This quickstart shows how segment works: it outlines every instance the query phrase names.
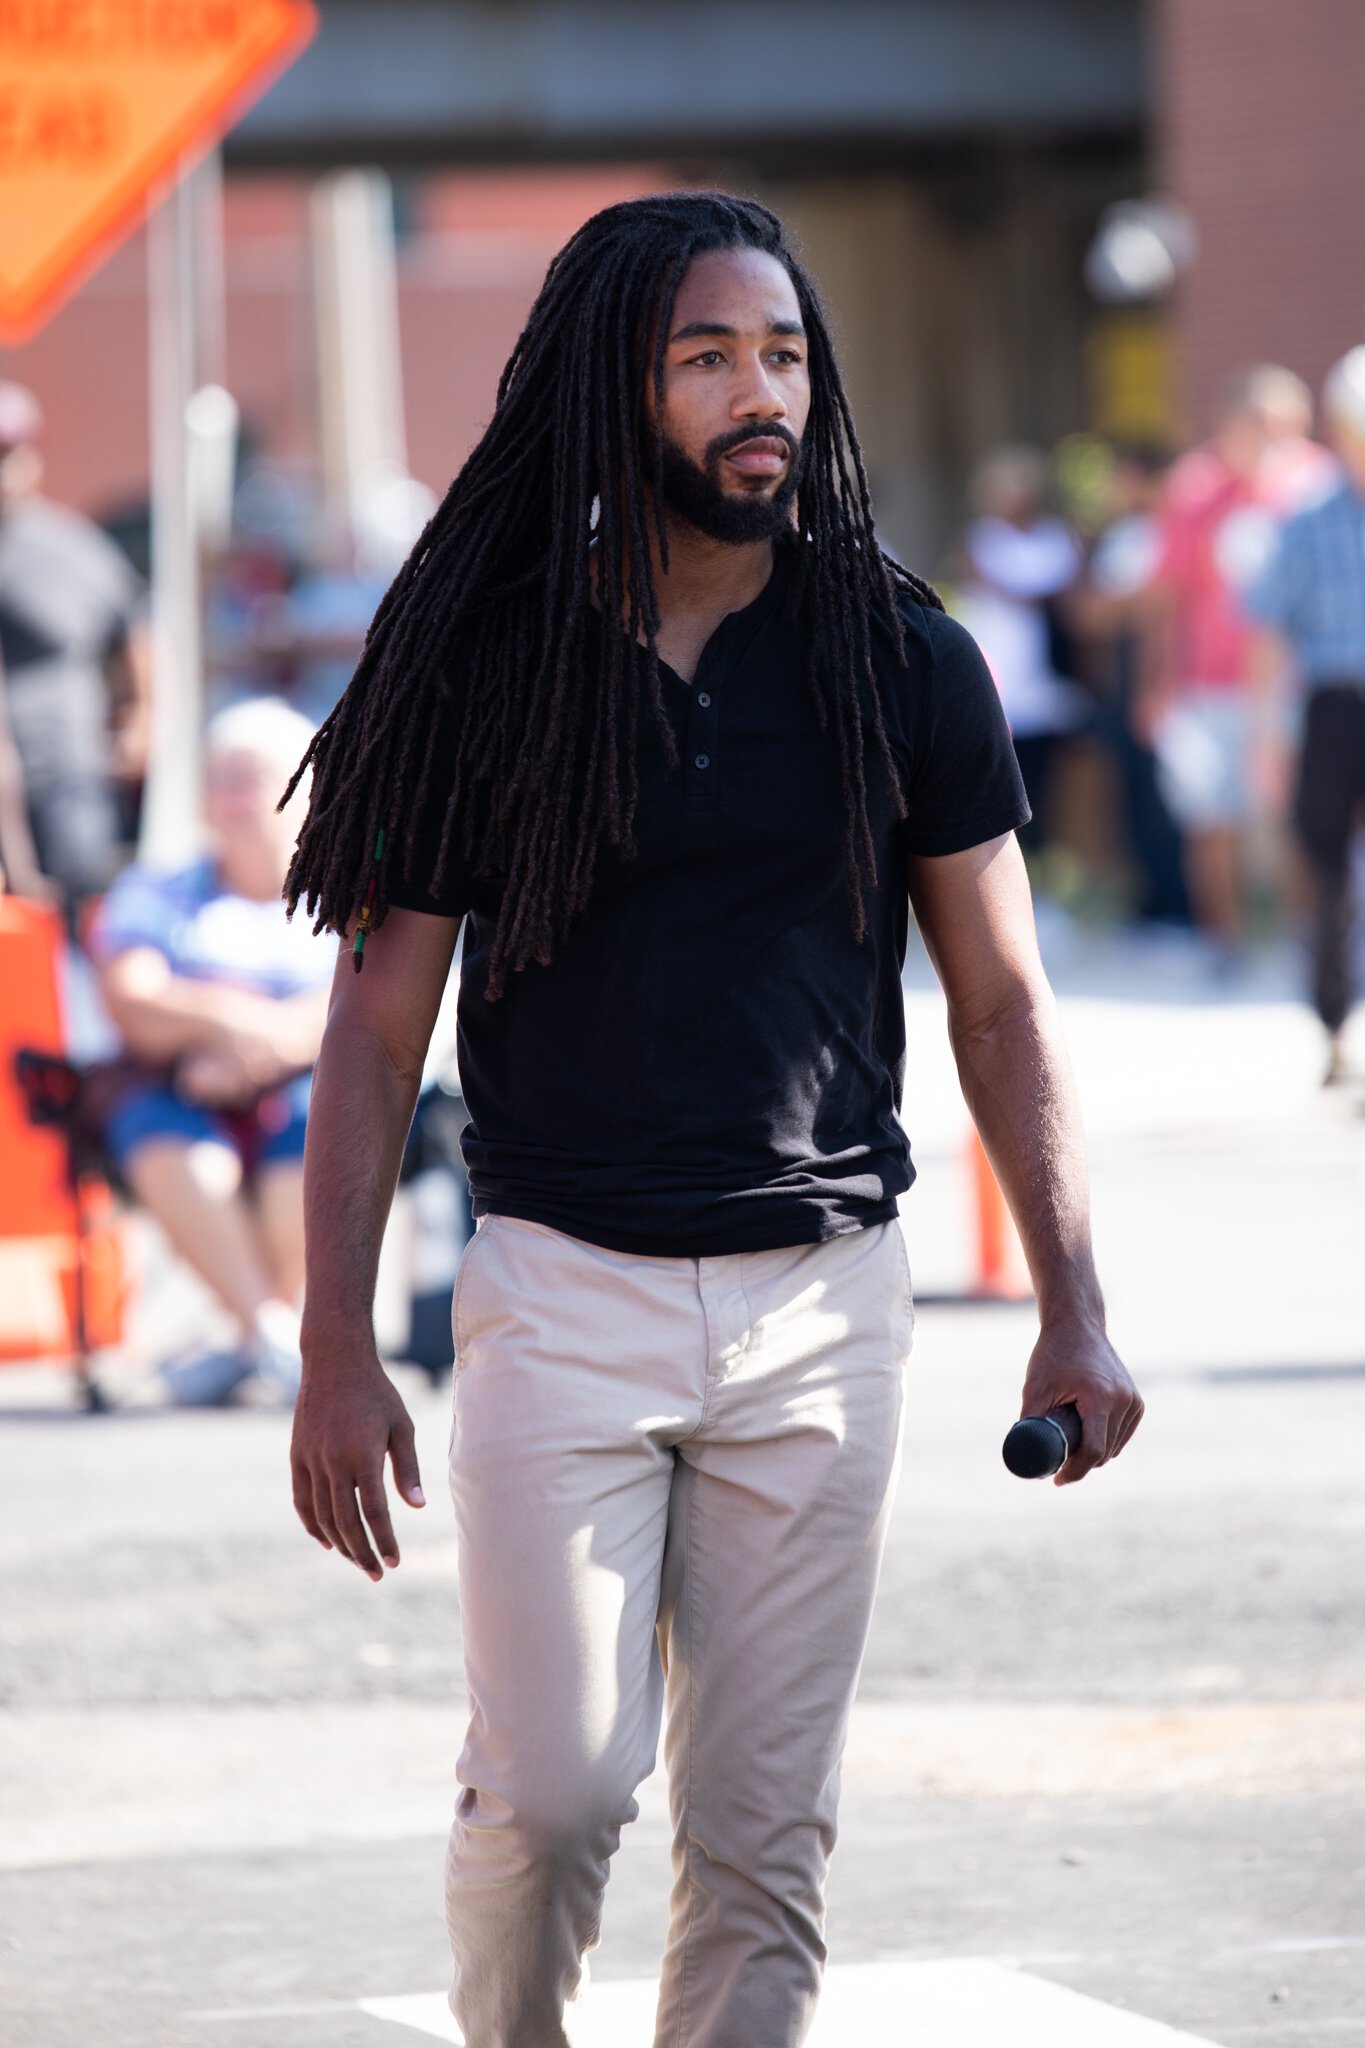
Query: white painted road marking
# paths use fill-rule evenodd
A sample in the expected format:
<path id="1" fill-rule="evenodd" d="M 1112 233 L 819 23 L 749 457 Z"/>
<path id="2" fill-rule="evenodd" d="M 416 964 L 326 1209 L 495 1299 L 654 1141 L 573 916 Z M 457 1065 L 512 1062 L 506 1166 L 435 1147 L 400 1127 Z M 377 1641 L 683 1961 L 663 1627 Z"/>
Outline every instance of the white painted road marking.
<path id="1" fill-rule="evenodd" d="M 998 2048 L 1006 2040 L 1011 2048 L 1182 2048 L 1208 2048 L 1196 2037 L 1107 2005 L 1052 1982 L 989 1961 L 951 1960 L 931 1962 L 884 1962 L 836 1966 L 829 1971 L 808 2048 L 843 2048 L 858 2035 L 884 2048 Z M 595 1983 L 590 1989 L 577 2037 L 585 2048 L 636 2048 L 652 2031 L 657 1986 L 646 1979 Z M 412 2029 L 460 2048 L 462 2039 L 450 2016 L 443 1993 L 360 2001 L 359 2009 L 370 2016 Z"/>

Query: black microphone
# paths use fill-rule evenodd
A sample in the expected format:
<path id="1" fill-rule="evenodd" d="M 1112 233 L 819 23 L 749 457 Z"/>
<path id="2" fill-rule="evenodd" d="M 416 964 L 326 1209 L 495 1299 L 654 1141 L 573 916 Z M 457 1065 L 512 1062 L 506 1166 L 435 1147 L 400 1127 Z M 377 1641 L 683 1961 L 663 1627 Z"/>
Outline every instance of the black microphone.
<path id="1" fill-rule="evenodd" d="M 1036 1479 L 1055 1475 L 1079 1446 L 1082 1433 L 1081 1421 L 1076 1407 L 1069 1402 L 1042 1415 L 1027 1416 L 1015 1423 L 1004 1439 L 1002 1455 L 1009 1472 L 1021 1478 Z"/>

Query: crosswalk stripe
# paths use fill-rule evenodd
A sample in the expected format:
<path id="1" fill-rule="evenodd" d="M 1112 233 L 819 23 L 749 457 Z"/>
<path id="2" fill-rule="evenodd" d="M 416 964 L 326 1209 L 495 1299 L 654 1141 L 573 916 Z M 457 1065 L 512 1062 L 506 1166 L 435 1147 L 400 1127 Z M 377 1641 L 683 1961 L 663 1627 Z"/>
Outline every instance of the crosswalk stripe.
<path id="1" fill-rule="evenodd" d="M 829 1971 L 808 2048 L 844 2048 L 858 2033 L 885 2048 L 999 2048 L 1003 2040 L 1012 2048 L 1183 2048 L 1208 2048 L 1199 2038 L 1096 2000 L 1050 1981 L 995 1962 L 958 1959 L 932 1962 L 889 1961 L 835 1966 Z M 635 2048 L 652 2030 L 657 1984 L 643 1979 L 594 1983 L 570 2036 L 584 2048 Z M 362 2000 L 359 2011 L 461 2048 L 463 2040 L 450 2015 L 443 1993 Z"/>

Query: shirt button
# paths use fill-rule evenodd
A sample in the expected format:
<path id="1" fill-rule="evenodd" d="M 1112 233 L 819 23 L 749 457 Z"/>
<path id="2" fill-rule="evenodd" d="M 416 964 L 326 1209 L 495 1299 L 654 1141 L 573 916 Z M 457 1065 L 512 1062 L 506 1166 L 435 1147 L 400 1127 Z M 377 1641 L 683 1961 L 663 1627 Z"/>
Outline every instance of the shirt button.
<path id="1" fill-rule="evenodd" d="M 705 709 L 710 707 L 712 700 L 710 694 L 703 691 L 698 694 L 696 701 L 701 708 Z"/>
<path id="2" fill-rule="evenodd" d="M 699 753 L 695 758 L 695 765 L 697 769 L 704 770 L 708 768 L 710 764 L 710 756 L 704 753 Z"/>

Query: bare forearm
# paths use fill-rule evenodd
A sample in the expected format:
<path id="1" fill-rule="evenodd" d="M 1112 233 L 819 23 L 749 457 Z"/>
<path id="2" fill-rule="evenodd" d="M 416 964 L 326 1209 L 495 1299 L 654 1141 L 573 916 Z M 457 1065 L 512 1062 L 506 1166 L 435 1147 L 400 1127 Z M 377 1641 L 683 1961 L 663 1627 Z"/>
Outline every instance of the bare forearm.
<path id="1" fill-rule="evenodd" d="M 1136 609 L 1138 661 L 1136 682 L 1139 718 L 1151 722 L 1169 700 L 1176 679 L 1176 643 L 1174 603 L 1170 589 L 1160 587 L 1145 592 Z"/>
<path id="2" fill-rule="evenodd" d="M 309 1372 L 324 1375 L 355 1363 L 357 1334 L 370 1332 L 379 1253 L 420 1084 L 420 1067 L 397 1066 L 381 1041 L 351 1029 L 333 1030 L 325 1037 L 315 1074 L 309 1114 L 304 1181 L 306 1264 L 304 1355 Z M 369 1358 L 368 1344 L 362 1342 L 361 1355 Z"/>
<path id="3" fill-rule="evenodd" d="M 1056 1479 L 1069 1486 L 1119 1453 L 1142 1417 L 1142 1402 L 1109 1341 L 1090 1245 L 1088 1189 L 1078 1104 L 1054 1001 L 1038 955 L 1025 866 L 1012 834 L 956 854 L 911 863 L 911 893 L 920 927 L 948 999 L 951 1035 L 964 1094 L 1020 1230 L 1037 1295 L 1041 1326 L 1021 1391 L 1021 1414 L 1040 1414 L 1071 1404 L 1082 1418 L 1082 1440 Z"/>
<path id="4" fill-rule="evenodd" d="M 4 734 L 0 732 L 0 861 L 9 873 L 11 886 L 21 891 L 30 878 L 39 872 L 36 852 L 29 827 L 25 803 L 23 777 L 16 753 Z"/>
<path id="5" fill-rule="evenodd" d="M 21 892 L 40 871 L 28 821 L 23 767 L 9 727 L 3 692 L 3 681 L 0 677 L 0 869 L 7 871 L 10 887 Z"/>
<path id="6" fill-rule="evenodd" d="M 153 990 L 105 985 L 109 1009 L 130 1050 L 146 1061 L 173 1061 L 185 1054 L 213 1047 L 221 1034 L 230 993 L 212 984 L 169 975 Z"/>
<path id="7" fill-rule="evenodd" d="M 386 1455 L 402 1496 L 414 1507 L 422 1503 L 411 1421 L 378 1358 L 373 1335 L 373 1296 L 381 1243 L 432 1032 L 458 936 L 458 921 L 401 909 L 392 911 L 369 945 L 366 975 L 355 974 L 345 946 L 337 961 L 327 1028 L 315 1073 L 305 1160 L 306 1293 L 302 1335 L 303 1373 L 291 1454 L 296 1508 L 308 1533 L 327 1547 L 335 1546 L 375 1578 L 399 1560 L 382 1479 Z"/>
<path id="8" fill-rule="evenodd" d="M 1288 646 L 1278 634 L 1266 629 L 1255 634 L 1252 639 L 1248 675 L 1253 714 L 1260 725 L 1271 726 L 1280 711 L 1286 692 L 1286 683 L 1291 671 L 1291 658 Z"/>
<path id="9" fill-rule="evenodd" d="M 1020 1232 L 1044 1325 L 1085 1320 L 1103 1328 L 1104 1308 L 1091 1250 L 1088 1182 L 1078 1101 L 1053 997 L 1045 982 L 1030 980 L 987 1018 L 951 1020 L 952 1040 L 964 1095 Z"/>
<path id="10" fill-rule="evenodd" d="M 327 992 L 321 989 L 282 999 L 170 973 L 163 964 L 141 960 L 130 963 L 115 961 L 105 976 L 105 993 L 110 1011 L 130 1049 L 145 1060 L 170 1062 L 193 1053 L 218 1050 L 233 1033 L 251 1032 L 271 1048 L 282 1072 L 305 1069 L 316 1059 L 326 1018 Z"/>

